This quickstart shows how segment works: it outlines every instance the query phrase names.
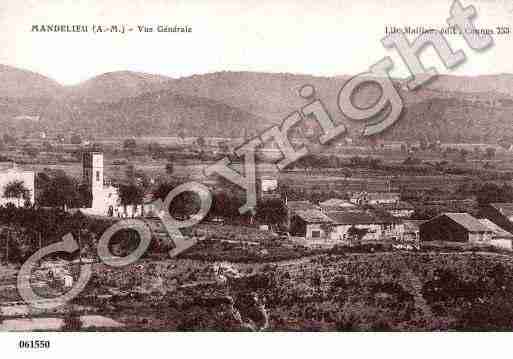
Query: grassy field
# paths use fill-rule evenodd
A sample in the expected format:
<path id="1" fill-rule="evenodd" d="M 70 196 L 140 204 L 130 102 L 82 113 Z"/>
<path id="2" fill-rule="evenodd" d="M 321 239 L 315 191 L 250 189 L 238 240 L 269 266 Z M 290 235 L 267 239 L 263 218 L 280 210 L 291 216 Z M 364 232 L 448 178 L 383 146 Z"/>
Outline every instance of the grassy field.
<path id="1" fill-rule="evenodd" d="M 83 294 L 67 307 L 68 313 L 54 312 L 54 316 L 68 317 L 73 313 L 102 315 L 124 324 L 123 330 L 181 331 L 198 330 L 247 330 L 256 328 L 281 331 L 424 331 L 479 330 L 490 331 L 511 330 L 513 325 L 513 258 L 509 255 L 482 252 L 428 253 L 390 252 L 386 253 L 354 253 L 322 254 L 266 263 L 224 263 L 239 275 L 222 281 L 216 271 L 218 261 L 171 259 L 157 261 L 148 259 L 124 268 L 112 268 L 101 264 L 95 265 L 93 278 Z"/>
<path id="2" fill-rule="evenodd" d="M 148 287 L 130 296 L 115 296 L 101 303 L 100 313 L 124 323 L 127 330 L 247 330 L 243 323 L 258 320 L 254 303 L 247 299 L 251 295 L 258 297 L 268 317 L 268 330 L 349 331 L 511 330 L 513 323 L 513 305 L 509 303 L 513 297 L 513 262 L 510 256 L 486 253 L 415 254 L 397 253 L 322 255 L 277 263 L 233 265 L 243 276 L 224 283 L 213 282 L 212 263 L 200 261 L 170 261 L 142 264 L 117 276 L 110 271 L 100 271 L 96 277 L 95 288 L 105 287 L 122 289 Z M 205 284 L 179 287 L 181 283 L 192 279 Z M 242 323 L 232 314 L 235 309 L 242 318 Z M 151 288 L 157 277 L 163 279 Z"/>

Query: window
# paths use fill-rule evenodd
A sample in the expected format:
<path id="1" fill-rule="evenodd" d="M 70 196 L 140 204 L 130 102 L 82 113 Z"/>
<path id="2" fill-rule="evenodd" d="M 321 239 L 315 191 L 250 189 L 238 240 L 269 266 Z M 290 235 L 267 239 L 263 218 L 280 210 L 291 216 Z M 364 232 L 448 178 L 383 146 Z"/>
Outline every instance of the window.
<path id="1" fill-rule="evenodd" d="M 100 171 L 96 171 L 96 181 L 100 181 Z"/>
<path id="2" fill-rule="evenodd" d="M 321 234 L 322 233 L 318 230 L 313 230 L 311 233 L 312 238 L 320 238 Z"/>

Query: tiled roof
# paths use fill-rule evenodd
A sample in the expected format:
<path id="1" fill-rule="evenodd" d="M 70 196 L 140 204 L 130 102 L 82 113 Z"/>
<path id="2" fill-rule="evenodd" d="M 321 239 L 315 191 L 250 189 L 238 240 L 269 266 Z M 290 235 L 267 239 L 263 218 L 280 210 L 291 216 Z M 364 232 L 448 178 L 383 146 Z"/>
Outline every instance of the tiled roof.
<path id="1" fill-rule="evenodd" d="M 332 198 L 318 204 L 323 207 L 350 207 L 352 208 L 357 207 L 354 204 L 346 200 L 336 198 Z"/>
<path id="2" fill-rule="evenodd" d="M 356 224 L 383 224 L 396 223 L 398 220 L 391 216 L 387 216 L 375 213 L 368 211 L 356 210 L 351 211 L 331 211 L 327 213 L 327 216 L 332 219 L 334 224 L 345 224 L 349 225 Z"/>
<path id="3" fill-rule="evenodd" d="M 399 198 L 400 197 L 400 193 L 384 192 L 371 193 L 373 192 L 369 193 L 368 192 L 368 197 L 370 200 L 389 199 Z"/>
<path id="4" fill-rule="evenodd" d="M 362 192 L 358 193 L 353 193 L 351 197 L 353 198 L 357 198 L 363 195 L 364 195 L 370 200 L 378 200 L 393 199 L 398 198 L 400 197 L 400 193 L 392 192 Z"/>
<path id="5" fill-rule="evenodd" d="M 295 214 L 308 223 L 330 223 L 332 222 L 331 218 L 330 218 L 320 211 L 315 209 L 311 209 L 309 210 L 299 210 L 295 212 Z"/>
<path id="6" fill-rule="evenodd" d="M 398 201 L 400 202 L 392 203 L 383 203 L 376 206 L 378 206 L 383 209 L 388 210 L 414 210 L 414 206 L 408 202 L 404 201 Z"/>
<path id="7" fill-rule="evenodd" d="M 439 216 L 445 216 L 449 218 L 453 221 L 459 224 L 466 229 L 471 232 L 491 232 L 493 231 L 474 217 L 467 213 L 455 213 L 447 212 L 449 213 L 444 213 Z"/>
<path id="8" fill-rule="evenodd" d="M 309 209 L 316 210 L 320 208 L 316 205 L 308 201 L 287 201 L 287 206 L 290 210 L 294 211 L 305 210 L 311 210 Z"/>
<path id="9" fill-rule="evenodd" d="M 512 234 L 488 219 L 486 218 L 480 218 L 482 219 L 478 219 L 480 223 L 482 223 L 493 231 L 495 235 L 495 237 L 513 239 L 513 234 Z"/>

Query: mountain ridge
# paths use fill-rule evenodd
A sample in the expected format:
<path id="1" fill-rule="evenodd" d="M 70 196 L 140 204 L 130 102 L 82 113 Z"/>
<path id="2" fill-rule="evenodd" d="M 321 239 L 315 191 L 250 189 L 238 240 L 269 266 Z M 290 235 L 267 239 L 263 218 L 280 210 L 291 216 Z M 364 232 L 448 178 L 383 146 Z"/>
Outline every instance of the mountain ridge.
<path id="1" fill-rule="evenodd" d="M 306 84 L 314 86 L 317 98 L 321 99 L 335 119 L 348 125 L 350 136 L 358 136 L 364 124 L 348 120 L 338 107 L 337 97 L 340 90 L 351 76 L 343 75 L 332 77 L 282 73 L 265 73 L 242 71 L 224 71 L 178 78 L 131 71 L 114 71 L 99 75 L 73 86 L 63 86 L 45 76 L 7 66 L 0 66 L 0 82 L 6 77 L 8 86 L 0 89 L 0 123 L 7 127 L 24 127 L 14 119 L 26 116 L 40 116 L 40 129 L 56 131 L 60 129 L 92 135 L 172 135 L 182 131 L 188 135 L 235 136 L 244 132 L 254 133 L 279 123 L 289 114 L 305 105 L 307 101 L 298 95 L 299 89 Z M 493 142 L 504 136 L 513 136 L 513 126 L 508 126 L 508 119 L 513 117 L 513 74 L 464 76 L 441 75 L 417 91 L 404 91 L 404 80 L 394 81 L 405 106 L 400 122 L 381 137 L 389 139 L 408 139 L 413 137 L 424 136 L 449 140 L 462 137 L 466 140 L 485 138 Z M 380 95 L 380 88 L 369 86 L 358 91 L 358 105 L 364 107 L 373 103 Z M 23 80 L 16 87 L 12 84 L 17 77 Z"/>

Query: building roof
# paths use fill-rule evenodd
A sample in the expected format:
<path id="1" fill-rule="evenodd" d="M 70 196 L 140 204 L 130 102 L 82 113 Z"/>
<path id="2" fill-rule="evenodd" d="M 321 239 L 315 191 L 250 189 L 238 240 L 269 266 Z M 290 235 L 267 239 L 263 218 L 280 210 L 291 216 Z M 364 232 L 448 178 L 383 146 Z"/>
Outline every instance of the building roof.
<path id="1" fill-rule="evenodd" d="M 331 218 L 326 215 L 320 211 L 315 209 L 311 209 L 307 210 L 299 210 L 295 212 L 295 214 L 306 222 L 309 223 L 330 223 L 332 222 Z"/>
<path id="2" fill-rule="evenodd" d="M 288 200 L 286 205 L 289 209 L 293 211 L 306 210 L 318 210 L 319 208 L 318 206 L 308 201 L 292 201 Z"/>
<path id="3" fill-rule="evenodd" d="M 459 213 L 453 212 L 443 213 L 437 217 L 443 216 L 447 217 L 456 223 L 460 225 L 470 232 L 493 232 L 490 228 L 483 224 L 477 219 L 471 215 L 467 213 L 463 212 Z"/>
<path id="4" fill-rule="evenodd" d="M 329 211 L 327 214 L 328 217 L 332 219 L 333 223 L 341 225 L 372 224 L 385 224 L 396 223 L 399 221 L 392 216 L 383 215 L 369 211 L 357 210 L 353 210 L 351 211 Z"/>
<path id="5" fill-rule="evenodd" d="M 414 206 L 410 203 L 405 201 L 397 201 L 399 202 L 391 203 L 384 203 L 378 204 L 379 208 L 381 208 L 385 210 L 414 210 Z"/>
<path id="6" fill-rule="evenodd" d="M 336 198 L 332 198 L 318 204 L 323 207 L 336 207 L 351 208 L 355 208 L 356 206 L 352 203 L 346 200 Z"/>
<path id="7" fill-rule="evenodd" d="M 504 238 L 513 239 L 513 234 L 512 234 L 504 229 L 493 222 L 486 218 L 482 218 L 477 220 L 492 230 L 497 238 Z"/>
<path id="8" fill-rule="evenodd" d="M 501 203 L 490 203 L 491 206 L 496 209 L 503 215 L 507 217 L 509 217 L 513 216 L 513 203 L 510 203 L 505 202 Z"/>
<path id="9" fill-rule="evenodd" d="M 370 200 L 376 200 L 393 199 L 398 198 L 400 197 L 400 193 L 392 192 L 356 192 L 358 193 L 354 193 L 350 196 L 353 198 L 357 198 L 363 195 L 364 195 Z"/>

